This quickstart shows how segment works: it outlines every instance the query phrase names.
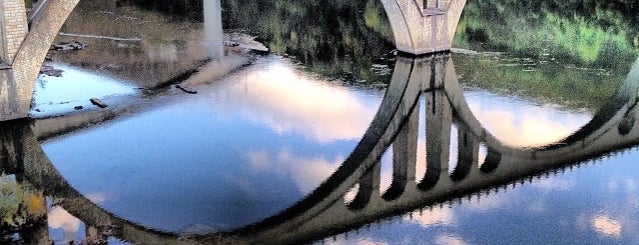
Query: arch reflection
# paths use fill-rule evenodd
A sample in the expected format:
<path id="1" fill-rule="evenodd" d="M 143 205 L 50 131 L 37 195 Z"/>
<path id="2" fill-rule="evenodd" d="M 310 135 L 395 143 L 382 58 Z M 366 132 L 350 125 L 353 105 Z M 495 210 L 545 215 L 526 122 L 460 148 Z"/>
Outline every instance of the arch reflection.
<path id="1" fill-rule="evenodd" d="M 373 121 L 355 149 L 336 171 L 311 193 L 294 205 L 281 212 L 258 223 L 234 230 L 195 235 L 166 232 L 152 229 L 112 214 L 104 210 L 73 188 L 55 168 L 42 151 L 34 133 L 33 124 L 29 121 L 4 122 L 0 132 L 2 171 L 6 174 L 14 175 L 17 183 L 42 195 L 35 198 L 39 200 L 47 196 L 72 215 L 85 222 L 87 237 L 99 240 L 113 237 L 139 244 L 210 243 L 246 242 L 251 243 L 295 243 L 314 240 L 359 227 L 383 218 L 495 187 L 551 169 L 562 168 L 637 144 L 639 140 L 639 130 L 633 125 L 637 114 L 637 87 L 639 83 L 639 61 L 635 63 L 619 92 L 589 123 L 565 139 L 549 146 L 533 148 L 515 148 L 503 144 L 486 130 L 470 111 L 458 82 L 452 59 L 446 54 L 424 57 L 397 57 L 395 69 L 384 99 Z M 382 194 L 379 190 L 381 157 L 389 149 L 393 150 L 393 178 L 390 188 Z M 42 212 L 33 212 L 32 228 L 22 230 L 22 237 L 44 241 L 48 237 L 46 223 L 42 221 Z M 416 176 L 419 125 L 426 124 L 426 173 L 422 176 Z M 451 127 L 457 126 L 457 163 L 454 169 L 449 170 L 449 157 L 451 146 Z M 357 196 L 350 202 L 344 202 L 345 196 L 353 186 L 358 186 Z M 479 153 L 482 146 L 487 149 L 484 162 L 479 162 Z M 420 117 L 420 110 L 426 116 Z"/>

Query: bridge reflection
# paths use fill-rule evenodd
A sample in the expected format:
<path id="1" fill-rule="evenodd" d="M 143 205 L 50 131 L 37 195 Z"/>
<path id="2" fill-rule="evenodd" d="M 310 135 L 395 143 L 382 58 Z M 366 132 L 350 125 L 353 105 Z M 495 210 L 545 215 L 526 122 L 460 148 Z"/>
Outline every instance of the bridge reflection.
<path id="1" fill-rule="evenodd" d="M 34 133 L 34 123 L 29 121 L 6 122 L 0 130 L 2 171 L 7 174 L 15 174 L 17 182 L 47 196 L 74 216 L 85 222 L 88 236 L 100 241 L 110 236 L 139 244 L 216 243 L 242 242 L 251 243 L 296 243 L 310 241 L 354 229 L 387 217 L 397 215 L 427 206 L 494 188 L 547 171 L 565 168 L 639 143 L 639 130 L 634 126 L 639 80 L 639 61 L 635 64 L 616 96 L 593 117 L 592 121 L 562 141 L 547 146 L 531 148 L 515 148 L 502 143 L 481 125 L 469 109 L 458 82 L 453 62 L 448 54 L 424 57 L 398 57 L 392 78 L 380 108 L 359 144 L 337 170 L 309 195 L 280 213 L 257 223 L 234 230 L 194 235 L 165 232 L 142 226 L 104 210 L 73 188 L 55 168 L 42 151 Z M 387 190 L 380 191 L 381 157 L 392 149 L 393 181 Z M 426 172 L 417 177 L 419 124 L 426 124 Z M 21 237 L 43 241 L 48 237 L 46 223 L 35 222 Z M 451 139 L 452 127 L 457 127 L 457 140 Z M 449 165 L 450 155 L 457 155 L 456 164 Z M 457 147 L 451 147 L 451 142 L 457 142 Z M 485 158 L 479 156 L 485 150 Z"/>

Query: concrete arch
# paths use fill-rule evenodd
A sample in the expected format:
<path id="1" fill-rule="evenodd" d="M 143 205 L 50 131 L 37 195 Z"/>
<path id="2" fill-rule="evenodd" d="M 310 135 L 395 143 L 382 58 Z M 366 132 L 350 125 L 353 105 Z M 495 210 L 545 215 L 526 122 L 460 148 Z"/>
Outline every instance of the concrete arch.
<path id="1" fill-rule="evenodd" d="M 233 231 L 196 236 L 195 240 L 219 241 L 236 237 L 248 242 L 262 241 L 276 237 L 278 243 L 294 242 L 301 238 L 316 237 L 333 231 L 331 227 L 354 227 L 381 217 L 449 198 L 452 194 L 461 195 L 508 182 L 515 176 L 524 176 L 571 161 L 582 160 L 638 142 L 639 132 L 629 122 L 638 116 L 636 108 L 639 71 L 639 60 L 635 64 L 622 88 L 624 92 L 620 92 L 609 107 L 614 113 L 597 115 L 589 124 L 565 140 L 551 147 L 527 149 L 517 149 L 506 146 L 484 129 L 481 124 L 473 115 L 465 101 L 457 80 L 452 62 L 446 55 L 416 58 L 399 57 L 391 82 L 378 113 L 370 127 L 354 151 L 335 173 L 307 197 L 281 213 L 256 224 Z M 376 190 L 377 165 L 383 153 L 401 133 L 417 106 L 419 97 L 423 91 L 439 91 L 432 94 L 438 101 L 448 106 L 450 111 L 439 111 L 440 120 L 456 120 L 463 125 L 466 133 L 485 143 L 489 148 L 486 163 L 479 169 L 476 162 L 465 162 L 458 177 L 446 176 L 448 166 L 443 163 L 445 149 L 438 149 L 440 158 L 429 163 L 425 184 L 417 185 L 408 181 L 396 184 L 396 189 L 384 198 Z M 172 243 L 189 242 L 174 234 L 151 230 L 120 218 L 100 209 L 70 187 L 46 159 L 45 155 L 37 147 L 37 141 L 30 138 L 25 147 L 30 149 L 25 162 L 43 164 L 50 167 L 29 169 L 38 170 L 27 174 L 30 178 L 51 181 L 42 183 L 48 192 L 60 194 L 71 200 L 66 207 L 88 207 L 95 211 L 92 215 L 80 218 L 102 224 L 116 224 L 123 227 L 122 234 L 136 234 L 143 242 Z M 21 89 L 30 89 L 29 95 L 25 97 L 30 99 L 37 73 L 51 42 L 78 0 L 51 0 L 43 11 L 40 21 L 34 25 L 18 54 L 15 70 Z M 405 44 L 414 51 L 429 50 L 418 48 L 414 33 L 409 30 L 417 25 L 406 20 L 407 13 L 416 13 L 400 8 L 419 3 L 407 0 L 402 4 L 398 1 L 382 0 L 387 11 L 395 11 L 394 32 L 407 38 Z M 355 210 L 339 203 L 343 194 L 351 187 L 368 177 L 366 185 L 359 185 L 363 195 Z M 618 129 L 623 124 L 626 132 L 623 141 L 617 141 Z M 463 6 L 464 0 L 452 0 L 451 6 Z M 431 134 L 441 134 L 443 143 L 449 141 L 440 129 Z M 403 175 L 407 181 L 412 179 L 408 173 Z M 524 159 L 515 164 L 512 159 Z M 454 34 L 447 33 L 451 41 Z M 424 18 L 423 12 L 415 12 Z M 445 22 L 440 20 L 430 24 Z"/>
<path id="2" fill-rule="evenodd" d="M 484 129 L 481 124 L 473 115 L 463 97 L 463 93 L 457 81 L 445 84 L 444 89 L 448 95 L 451 104 L 460 121 L 468 127 L 468 130 L 481 139 L 491 149 L 498 151 L 504 156 L 516 157 L 522 159 L 533 159 L 539 161 L 545 160 L 560 159 L 576 152 L 583 150 L 585 146 L 594 142 L 601 141 L 603 137 L 613 131 L 617 132 L 616 136 L 622 136 L 617 129 L 620 127 L 630 127 L 629 131 L 633 128 L 634 124 L 628 124 L 629 121 L 633 121 L 632 116 L 639 99 L 639 56 L 631 67 L 631 69 L 614 97 L 609 100 L 595 115 L 588 123 L 572 134 L 564 139 L 548 146 L 527 148 L 518 148 L 507 146 L 502 143 L 495 137 Z M 611 139 L 609 143 L 613 143 L 615 139 Z M 622 122 L 626 124 L 621 125 Z"/>
<path id="3" fill-rule="evenodd" d="M 187 236 L 148 228 L 120 217 L 103 209 L 74 189 L 58 171 L 42 150 L 36 137 L 31 122 L 24 119 L 11 122 L 11 125 L 2 125 L 3 132 L 0 136 L 0 159 L 15 157 L 6 161 L 0 162 L 0 172 L 19 175 L 21 180 L 56 200 L 56 205 L 61 206 L 75 217 L 80 219 L 89 227 L 94 227 L 110 235 L 135 244 L 199 244 L 199 242 L 191 239 Z M 216 237 L 215 243 L 234 244 L 238 242 L 234 239 L 229 237 Z"/>
<path id="4" fill-rule="evenodd" d="M 417 55 L 436 52 L 445 51 L 450 49 L 460 17 L 467 0 L 381 0 L 383 6 L 386 12 L 393 31 L 395 42 L 397 49 L 403 52 Z"/>
<path id="5" fill-rule="evenodd" d="M 68 16 L 80 0 L 43 0 L 37 17 L 35 22 L 31 23 L 31 27 L 20 47 L 16 55 L 12 66 L 13 74 L 17 88 L 17 93 L 19 109 L 25 118 L 30 108 L 32 96 L 36 81 L 42 64 L 51 45 Z"/>
<path id="6" fill-rule="evenodd" d="M 402 94 L 391 87 L 385 96 L 385 102 L 388 97 L 402 97 L 399 110 L 384 113 L 382 108 L 375 119 L 395 117 L 383 132 L 372 133 L 377 140 L 362 140 L 349 159 L 358 159 L 359 163 L 345 161 L 341 167 L 312 193 L 293 206 L 276 215 L 256 224 L 227 233 L 232 236 L 243 237 L 254 242 L 266 238 L 278 237 L 277 243 L 291 243 L 321 238 L 327 234 L 337 234 L 382 218 L 395 215 L 403 210 L 413 210 L 424 206 L 502 186 L 518 179 L 537 174 L 547 169 L 562 168 L 569 164 L 595 158 L 600 155 L 639 143 L 639 128 L 635 127 L 620 140 L 616 129 L 620 118 L 639 118 L 639 112 L 633 104 L 636 100 L 632 94 L 629 98 L 619 92 L 618 97 L 631 100 L 616 111 L 602 127 L 592 131 L 577 143 L 555 149 L 545 148 L 529 149 L 513 148 L 505 145 L 485 130 L 473 115 L 465 101 L 457 80 L 451 60 L 447 56 L 435 57 L 410 59 L 399 57 L 390 86 L 398 84 L 401 80 L 408 79 L 407 87 Z M 458 124 L 462 124 L 465 137 L 469 137 L 464 148 L 473 148 L 473 154 L 481 141 L 487 148 L 487 156 L 480 168 L 475 155 L 461 156 L 459 161 L 464 161 L 455 174 L 448 175 L 448 160 L 446 150 L 441 148 L 427 168 L 426 177 L 421 183 L 406 181 L 403 185 L 404 189 L 391 196 L 379 195 L 378 188 L 375 183 L 379 183 L 378 163 L 381 153 L 377 149 L 396 140 L 409 117 L 418 107 L 416 102 L 420 95 L 410 89 L 421 87 L 420 91 L 430 92 L 445 99 L 439 101 L 450 104 L 449 112 L 439 114 L 440 118 L 453 117 Z M 360 188 L 357 194 L 363 193 L 355 207 L 343 202 L 342 197 L 350 187 L 359 183 Z M 357 150 L 364 144 L 371 151 L 364 155 Z M 368 131 L 383 129 L 372 124 Z M 447 135 L 446 130 L 438 130 L 440 134 Z M 638 86 L 631 82 L 623 86 Z M 438 140 L 434 145 L 446 145 Z M 440 63 L 432 66 L 428 62 Z M 630 75 L 627 81 L 634 81 Z"/>
<path id="7" fill-rule="evenodd" d="M 53 166 L 40 148 L 37 140 L 30 128 L 13 129 L 2 132 L 23 132 L 23 141 L 12 143 L 11 149 L 20 149 L 22 159 L 8 159 L 23 163 L 8 168 L 16 170 L 22 169 L 24 178 L 44 190 L 45 194 L 64 199 L 60 203 L 67 210 L 93 227 L 112 227 L 114 236 L 137 243 L 170 244 L 228 242 L 241 242 L 252 243 L 268 241 L 274 243 L 294 243 L 307 241 L 357 227 L 387 217 L 435 203 L 507 184 L 515 178 L 530 176 L 542 170 L 594 157 L 620 148 L 639 143 L 639 128 L 633 127 L 622 139 L 612 142 L 607 138 L 618 137 L 617 118 L 639 118 L 639 108 L 624 104 L 603 128 L 593 131 L 595 140 L 586 142 L 585 151 L 567 155 L 562 148 L 563 159 L 550 159 L 546 157 L 538 157 L 544 149 L 538 149 L 537 155 L 525 149 L 513 149 L 503 145 L 482 128 L 478 121 L 473 118 L 460 92 L 452 62 L 448 55 L 416 58 L 399 57 L 391 82 L 378 112 L 363 138 L 349 157 L 329 178 L 309 195 L 281 213 L 249 226 L 230 231 L 183 237 L 177 234 L 150 229 L 112 214 L 102 209 L 76 191 Z M 393 169 L 402 173 L 403 183 L 399 183 L 393 194 L 379 195 L 379 160 L 388 148 L 398 142 L 401 148 L 416 139 L 417 129 L 416 111 L 421 110 L 418 101 L 424 92 L 440 97 L 434 106 L 440 109 L 442 104 L 450 104 L 437 114 L 441 121 L 460 124 L 460 130 L 467 138 L 465 147 L 474 149 L 479 141 L 487 145 L 488 153 L 484 164 L 480 169 L 473 153 L 467 157 L 460 170 L 463 177 L 449 176 L 445 148 L 441 149 L 430 165 L 432 174 L 438 177 L 426 188 L 422 188 L 414 181 L 414 158 L 400 158 L 397 162 L 406 161 L 404 169 Z M 356 184 L 360 184 L 361 199 L 355 208 L 342 202 L 343 194 Z M 429 137 L 447 133 L 444 129 L 432 133 Z M 443 137 L 431 144 L 438 145 L 447 138 Z M 432 111 L 433 107 L 426 106 L 426 110 Z M 450 127 L 443 122 L 441 128 Z M 584 147 L 580 141 L 577 147 Z M 574 151 L 571 145 L 565 147 Z M 416 153 L 409 150 L 408 155 Z"/>

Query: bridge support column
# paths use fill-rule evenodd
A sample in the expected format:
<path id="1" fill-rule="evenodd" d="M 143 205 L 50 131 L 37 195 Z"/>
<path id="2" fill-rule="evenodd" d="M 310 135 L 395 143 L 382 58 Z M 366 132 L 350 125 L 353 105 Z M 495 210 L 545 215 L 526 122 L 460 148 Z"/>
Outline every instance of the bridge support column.
<path id="1" fill-rule="evenodd" d="M 409 184 L 415 183 L 418 135 L 419 125 L 419 103 L 417 103 L 411 112 L 405 123 L 406 123 L 398 133 L 395 140 L 392 145 L 393 153 L 393 178 L 390 188 L 384 193 L 383 198 L 387 200 L 393 200 L 401 196 Z"/>
<path id="2" fill-rule="evenodd" d="M 396 46 L 399 51 L 417 55 L 450 50 L 458 22 L 465 4 L 467 0 L 381 0 L 386 12 L 393 30 Z"/>
<path id="3" fill-rule="evenodd" d="M 478 139 L 474 136 L 471 130 L 466 126 L 462 124 L 457 124 L 458 134 L 458 154 L 457 165 L 451 175 L 451 179 L 455 181 L 459 181 L 465 178 L 470 172 L 473 168 L 477 166 L 478 162 L 479 150 L 479 143 Z"/>
<path id="4" fill-rule="evenodd" d="M 17 53 L 28 32 L 28 24 L 26 14 L 26 9 L 24 0 L 2 0 L 0 3 L 0 38 L 1 42 L 0 61 L 11 66 Z"/>

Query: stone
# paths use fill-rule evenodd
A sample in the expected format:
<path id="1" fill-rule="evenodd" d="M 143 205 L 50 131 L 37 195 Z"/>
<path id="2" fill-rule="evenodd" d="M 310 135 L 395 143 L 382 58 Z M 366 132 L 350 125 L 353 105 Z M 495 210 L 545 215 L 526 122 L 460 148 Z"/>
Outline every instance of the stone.
<path id="1" fill-rule="evenodd" d="M 65 71 L 58 69 L 57 69 L 52 66 L 43 66 L 40 71 L 40 74 L 43 74 L 49 76 L 57 77 L 61 77 L 63 72 Z"/>

